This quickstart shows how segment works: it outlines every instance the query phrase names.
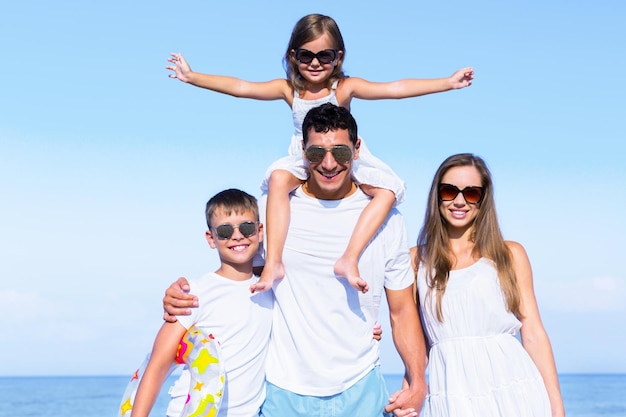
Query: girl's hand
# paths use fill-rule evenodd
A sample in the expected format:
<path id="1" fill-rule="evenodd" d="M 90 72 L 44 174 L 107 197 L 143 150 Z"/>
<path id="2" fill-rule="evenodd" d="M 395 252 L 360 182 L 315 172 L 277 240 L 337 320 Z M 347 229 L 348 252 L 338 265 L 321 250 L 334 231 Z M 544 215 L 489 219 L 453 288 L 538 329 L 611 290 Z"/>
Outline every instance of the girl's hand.
<path id="1" fill-rule="evenodd" d="M 171 53 L 171 57 L 167 60 L 174 65 L 169 65 L 165 67 L 168 71 L 169 70 L 174 72 L 169 74 L 169 78 L 176 78 L 184 82 L 189 82 L 192 71 L 189 65 L 182 55 L 178 53 Z"/>
<path id="2" fill-rule="evenodd" d="M 452 89 L 458 89 L 470 86 L 474 77 L 474 71 L 472 67 L 466 67 L 456 71 L 449 79 L 450 83 Z"/>

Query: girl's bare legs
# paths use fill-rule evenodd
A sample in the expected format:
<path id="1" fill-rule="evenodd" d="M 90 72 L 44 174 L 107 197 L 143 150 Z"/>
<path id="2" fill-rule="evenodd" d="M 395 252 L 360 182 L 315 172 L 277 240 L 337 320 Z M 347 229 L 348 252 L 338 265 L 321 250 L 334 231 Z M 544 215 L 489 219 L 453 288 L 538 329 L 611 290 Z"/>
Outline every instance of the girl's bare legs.
<path id="1" fill-rule="evenodd" d="M 358 260 L 365 248 L 384 222 L 395 203 L 395 195 L 392 191 L 367 185 L 360 185 L 361 189 L 372 198 L 360 215 L 345 252 L 337 261 L 334 266 L 334 270 L 335 274 L 346 278 L 352 287 L 364 293 L 368 291 L 369 287 L 366 281 L 360 277 L 358 266 Z"/>
<path id="2" fill-rule="evenodd" d="M 270 289 L 275 279 L 280 279 L 284 277 L 284 267 L 282 261 L 282 255 L 290 219 L 290 205 L 289 194 L 304 182 L 285 170 L 274 170 L 270 176 L 268 187 L 268 194 L 266 210 L 266 222 L 265 226 L 266 238 L 266 258 L 264 267 L 259 280 L 250 287 L 251 292 L 264 291 Z"/>

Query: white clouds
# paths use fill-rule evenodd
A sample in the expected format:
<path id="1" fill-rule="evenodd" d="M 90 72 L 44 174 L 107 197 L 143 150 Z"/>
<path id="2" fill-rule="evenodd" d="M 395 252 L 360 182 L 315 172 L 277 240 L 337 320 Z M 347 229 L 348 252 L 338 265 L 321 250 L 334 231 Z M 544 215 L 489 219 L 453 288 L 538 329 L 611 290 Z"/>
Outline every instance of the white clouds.
<path id="1" fill-rule="evenodd" d="M 15 290 L 4 290 L 0 292 L 0 316 L 7 319 L 3 319 L 0 325 L 0 332 L 7 329 L 20 328 L 26 326 L 37 325 L 41 320 L 52 321 L 59 319 L 64 315 L 64 307 L 43 298 L 40 294 L 33 292 L 19 292 Z"/>
<path id="2" fill-rule="evenodd" d="M 619 312 L 626 313 L 626 279 L 606 275 L 583 279 L 577 279 L 570 281 L 553 281 L 536 284 L 536 293 L 543 310 L 551 310 L 561 312 L 584 312 L 588 313 L 597 312 Z"/>
<path id="3" fill-rule="evenodd" d="M 99 374 L 126 374 L 150 349 L 156 332 L 161 323 L 161 312 L 159 300 L 155 295 L 153 306 L 149 309 L 130 294 L 121 295 L 113 292 L 85 288 L 82 296 L 75 295 L 66 297 L 53 293 L 20 292 L 12 289 L 0 291 L 0 336 L 0 356 L 12 359 L 5 362 L 0 371 L 0 375 L 48 375 Z"/>

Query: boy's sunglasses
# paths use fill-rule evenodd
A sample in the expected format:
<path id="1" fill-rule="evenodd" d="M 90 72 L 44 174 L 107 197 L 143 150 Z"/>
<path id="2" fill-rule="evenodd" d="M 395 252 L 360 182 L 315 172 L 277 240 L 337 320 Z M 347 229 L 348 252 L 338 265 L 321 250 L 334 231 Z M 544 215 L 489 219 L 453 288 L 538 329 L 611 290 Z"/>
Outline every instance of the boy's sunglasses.
<path id="1" fill-rule="evenodd" d="M 305 49 L 296 49 L 294 53 L 295 59 L 301 63 L 306 64 L 310 64 L 314 58 L 317 58 L 318 62 L 323 65 L 332 63 L 336 59 L 338 55 L 338 51 L 333 49 L 326 49 L 316 53 L 310 51 Z"/>
<path id="2" fill-rule="evenodd" d="M 484 193 L 483 187 L 471 186 L 467 187 L 462 190 L 455 186 L 450 184 L 442 183 L 439 186 L 439 196 L 442 201 L 450 201 L 455 199 L 460 192 L 462 194 L 467 203 L 474 204 L 478 203 L 482 200 Z"/>
<path id="3" fill-rule="evenodd" d="M 352 150 L 348 146 L 344 145 L 338 145 L 327 148 L 320 146 L 310 146 L 305 150 L 305 154 L 308 161 L 312 163 L 316 163 L 321 162 L 324 158 L 327 152 L 331 152 L 331 153 L 336 161 L 341 164 L 345 164 L 351 161 L 353 156 Z"/>
<path id="4" fill-rule="evenodd" d="M 241 223 L 237 225 L 224 224 L 213 228 L 216 232 L 219 240 L 227 240 L 231 238 L 236 228 L 243 236 L 247 238 L 251 236 L 256 234 L 258 230 L 258 226 L 259 222 L 246 221 Z"/>

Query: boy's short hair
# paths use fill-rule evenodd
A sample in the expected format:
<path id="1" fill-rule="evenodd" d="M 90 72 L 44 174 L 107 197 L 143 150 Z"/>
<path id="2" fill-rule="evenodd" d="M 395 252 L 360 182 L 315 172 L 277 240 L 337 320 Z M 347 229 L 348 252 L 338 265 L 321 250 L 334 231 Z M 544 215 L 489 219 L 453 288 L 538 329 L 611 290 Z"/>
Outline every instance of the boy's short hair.
<path id="1" fill-rule="evenodd" d="M 230 215 L 232 213 L 239 214 L 250 211 L 258 222 L 259 218 L 259 213 L 257 199 L 253 196 L 245 192 L 238 189 L 227 189 L 216 194 L 207 202 L 205 212 L 207 224 L 210 229 L 212 216 L 218 209 L 223 211 L 226 215 Z"/>

